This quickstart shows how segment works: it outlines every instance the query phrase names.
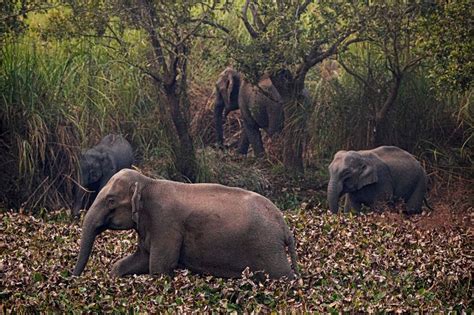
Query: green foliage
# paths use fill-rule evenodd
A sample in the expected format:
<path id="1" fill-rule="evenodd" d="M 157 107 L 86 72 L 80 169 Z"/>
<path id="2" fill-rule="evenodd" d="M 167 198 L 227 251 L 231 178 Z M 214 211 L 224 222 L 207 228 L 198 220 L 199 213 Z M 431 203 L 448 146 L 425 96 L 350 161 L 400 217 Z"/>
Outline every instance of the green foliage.
<path id="1" fill-rule="evenodd" d="M 9 35 L 13 35 L 21 33 L 25 30 L 25 21 L 28 12 L 39 9 L 40 8 L 39 4 L 33 1 L 23 0 L 0 0 L 0 43 L 2 43 Z"/>
<path id="2" fill-rule="evenodd" d="M 456 113 L 458 109 L 458 102 L 450 102 L 438 98 L 432 89 L 429 81 L 424 75 L 425 71 L 423 67 L 418 71 L 413 72 L 406 76 L 404 81 L 400 88 L 399 95 L 395 103 L 395 110 L 388 113 L 382 136 L 386 144 L 396 145 L 432 161 L 435 157 L 429 152 L 436 149 L 450 156 L 453 160 L 441 163 L 444 167 L 465 166 L 469 165 L 469 158 L 459 152 L 455 154 L 449 153 L 451 148 L 461 148 L 466 140 L 468 131 L 460 127 L 457 132 L 450 135 L 448 130 L 456 130 L 458 124 L 456 120 Z M 370 95 L 365 85 L 344 71 L 335 64 L 323 64 L 323 68 L 335 68 L 336 77 L 330 78 L 319 78 L 316 84 L 310 84 L 317 104 L 309 122 L 309 152 L 315 152 L 319 158 L 331 158 L 336 151 L 343 149 L 362 149 L 367 148 L 370 141 L 371 126 L 368 121 L 374 116 L 375 109 L 371 105 L 374 95 Z M 366 49 L 353 47 L 351 52 L 361 57 L 366 56 Z M 377 85 L 383 83 L 382 79 L 376 78 Z M 383 70 L 383 64 L 376 63 L 379 69 Z M 374 56 L 371 62 L 377 62 Z M 379 72 L 373 71 L 374 76 Z"/>
<path id="3" fill-rule="evenodd" d="M 349 34 L 360 28 L 364 22 L 363 18 L 368 10 L 366 6 L 353 3 L 343 3 L 327 1 L 311 3 L 307 6 L 297 1 L 285 2 L 251 1 L 250 8 L 254 20 L 249 21 L 258 36 L 253 37 L 247 33 L 242 33 L 242 26 L 232 25 L 238 32 L 232 31 L 228 48 L 229 57 L 235 62 L 235 67 L 244 73 L 250 81 L 256 82 L 264 72 L 273 72 L 283 68 L 297 71 L 297 66 L 307 61 L 312 54 L 326 50 L 341 38 L 342 34 Z M 234 9 L 235 14 L 239 16 L 243 5 L 238 4 Z M 253 12 L 257 13 L 256 18 Z"/>
<path id="4" fill-rule="evenodd" d="M 167 140 L 163 136 L 163 131 L 156 125 L 157 115 L 155 103 L 149 91 L 147 82 L 140 72 L 126 65 L 111 62 L 101 48 L 74 42 L 64 43 L 50 42 L 44 45 L 29 45 L 35 38 L 25 38 L 24 42 L 10 43 L 2 48 L 0 66 L 0 91 L 3 96 L 0 100 L 1 111 L 2 155 L 2 162 L 8 166 L 6 179 L 2 184 L 2 202 L 9 206 L 23 206 L 30 209 L 40 205 L 51 207 L 66 206 L 70 200 L 69 196 L 76 173 L 80 148 L 90 147 L 99 141 L 106 133 L 122 133 L 139 149 L 138 156 L 148 156 L 153 149 Z"/>
<path id="5" fill-rule="evenodd" d="M 468 0 L 439 2 L 432 7 L 428 12 L 423 25 L 425 29 L 424 39 L 421 43 L 422 47 L 431 57 L 432 66 L 429 70 L 429 75 L 436 84 L 438 93 L 466 92 L 472 89 L 472 85 L 474 73 L 474 62 L 473 58 L 474 44 L 474 27 L 472 23 L 474 17 L 474 13 L 472 9 L 472 2 Z"/>
<path id="6" fill-rule="evenodd" d="M 67 205 L 80 149 L 91 146 L 108 132 L 122 133 L 132 142 L 145 169 L 151 167 L 162 177 L 180 178 L 175 155 L 176 131 L 168 121 L 167 101 L 157 97 L 157 86 L 151 82 L 149 73 L 162 74 L 151 62 L 156 59 L 146 34 L 128 14 L 138 14 L 130 2 L 101 1 L 97 2 L 73 2 L 69 5 L 56 4 L 46 11 L 28 3 L 28 19 L 17 14 L 23 33 L 3 32 L 0 63 L 1 123 L 0 161 L 7 175 L 0 185 L 0 198 L 5 206 L 36 208 Z M 385 51 L 379 43 L 393 43 L 390 25 L 378 23 L 384 19 L 395 19 L 390 10 L 383 11 L 373 19 L 365 19 L 378 12 L 361 4 L 340 4 L 333 2 L 310 3 L 306 10 L 299 11 L 297 2 L 253 2 L 267 27 L 257 29 L 260 36 L 251 38 L 241 19 L 244 1 L 226 2 L 210 10 L 199 1 L 177 1 L 172 6 L 157 0 L 163 18 L 160 30 L 171 40 L 163 42 L 167 60 L 175 56 L 171 43 L 192 32 L 199 20 L 201 24 L 189 39 L 185 58 L 190 78 L 182 87 L 194 97 L 196 93 L 209 94 L 192 100 L 192 108 L 184 109 L 184 114 L 192 117 L 204 102 L 212 99 L 211 90 L 217 76 L 230 56 L 249 77 L 284 66 L 294 71 L 314 47 L 318 53 L 328 48 L 341 33 L 364 29 L 373 41 L 353 45 L 341 55 L 346 64 L 367 78 L 370 72 L 372 91 L 342 70 L 335 62 L 327 61 L 312 68 L 304 81 L 315 103 L 299 107 L 286 123 L 294 133 L 287 138 L 292 142 L 305 144 L 305 164 L 322 157 L 328 159 L 340 148 L 367 148 L 367 135 L 371 132 L 367 120 L 375 114 L 374 108 L 387 94 L 390 72 L 386 65 L 385 52 L 393 57 L 393 50 Z M 398 145 L 445 167 L 465 167 L 471 161 L 473 132 L 472 91 L 439 95 L 426 77 L 434 69 L 427 58 L 419 68 L 406 76 L 399 93 L 395 111 L 389 112 L 387 127 L 383 135 L 385 143 Z M 464 36 L 471 31 L 465 21 L 469 16 L 464 1 L 429 10 L 423 7 L 417 11 L 416 20 L 411 16 L 401 17 L 403 22 L 410 18 L 409 28 L 402 28 L 401 59 L 402 64 L 420 55 L 420 46 L 425 53 L 438 50 L 425 49 L 417 33 L 424 24 L 419 24 L 420 15 L 428 22 L 438 21 L 440 25 L 451 25 Z M 198 181 L 216 181 L 234 184 L 261 191 L 263 186 L 260 171 L 266 167 L 257 166 L 253 176 L 245 179 L 240 166 L 250 167 L 237 160 L 228 161 L 211 150 L 199 155 Z M 453 68 L 453 73 L 468 78 L 470 64 L 466 53 L 469 43 L 456 37 L 448 43 L 448 32 L 438 38 L 425 36 L 430 45 L 438 44 L 454 53 L 459 45 L 462 58 L 441 60 L 464 60 Z M 2 7 L 4 15 L 22 13 L 22 6 Z M 186 15 L 197 20 L 189 24 L 177 23 Z M 118 5 L 130 5 L 131 11 L 116 11 Z M 253 25 L 257 25 L 249 9 L 247 16 Z M 230 36 L 224 36 L 223 28 L 230 31 Z M 179 26 L 183 33 L 171 31 Z M 389 4 L 379 4 L 379 8 L 385 8 Z"/>

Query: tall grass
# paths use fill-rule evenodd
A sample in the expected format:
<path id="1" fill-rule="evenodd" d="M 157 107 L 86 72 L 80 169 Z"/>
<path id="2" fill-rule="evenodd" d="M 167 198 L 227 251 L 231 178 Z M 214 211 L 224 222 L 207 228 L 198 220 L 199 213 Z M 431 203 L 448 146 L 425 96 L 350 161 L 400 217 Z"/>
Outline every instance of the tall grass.
<path id="1" fill-rule="evenodd" d="M 458 113 L 460 107 L 458 102 L 450 101 L 446 98 L 440 98 L 432 89 L 430 83 L 424 74 L 424 70 L 422 68 L 405 77 L 401 87 L 393 110 L 389 112 L 387 122 L 382 131 L 384 144 L 399 146 L 419 156 L 436 162 L 446 167 L 466 166 L 470 163 L 469 156 L 456 151 L 463 149 L 468 152 L 472 149 L 465 144 L 469 137 L 469 130 L 466 124 L 459 124 Z M 368 138 L 371 131 L 368 121 L 373 114 L 370 97 L 363 85 L 341 69 L 338 76 L 329 80 L 317 76 L 313 76 L 313 83 L 309 85 L 315 101 L 314 109 L 309 126 L 310 139 L 309 150 L 318 158 L 330 159 L 335 152 L 342 149 L 361 149 L 368 148 Z M 441 155 L 446 157 L 440 160 Z"/>
<path id="2" fill-rule="evenodd" d="M 113 62 L 100 47 L 78 42 L 60 43 L 44 43 L 27 38 L 17 43 L 11 42 L 1 48 L 0 69 L 1 143 L 1 164 L 6 173 L 1 184 L 0 197 L 4 207 L 36 208 L 40 206 L 59 207 L 68 205 L 77 168 L 80 149 L 92 146 L 108 133 L 119 133 L 124 135 L 137 150 L 137 157 L 160 154 L 166 156 L 166 139 L 159 123 L 160 117 L 156 97 L 147 80 L 139 71 L 123 64 Z"/>

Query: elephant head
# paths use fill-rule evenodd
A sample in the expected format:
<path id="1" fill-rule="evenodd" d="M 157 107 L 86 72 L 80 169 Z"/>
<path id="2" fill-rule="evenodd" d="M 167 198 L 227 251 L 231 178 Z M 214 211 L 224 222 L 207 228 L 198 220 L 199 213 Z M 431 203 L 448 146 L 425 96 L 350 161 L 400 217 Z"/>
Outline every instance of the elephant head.
<path id="1" fill-rule="evenodd" d="M 73 274 L 77 276 L 81 274 L 90 256 L 95 239 L 99 234 L 108 229 L 117 230 L 122 230 L 137 229 L 137 223 L 132 219 L 138 217 L 136 213 L 140 207 L 140 198 L 141 190 L 147 178 L 139 175 L 139 173 L 128 170 L 122 170 L 116 174 L 109 180 L 107 184 L 100 192 L 84 218 L 79 256 Z"/>
<path id="2" fill-rule="evenodd" d="M 222 127 L 223 123 L 223 111 L 224 113 L 224 120 L 230 112 L 239 108 L 238 101 L 238 96 L 240 88 L 241 78 L 238 72 L 231 68 L 227 68 L 220 74 L 216 83 L 215 90 L 214 117 L 216 127 L 217 143 L 219 146 L 223 146 L 223 131 Z"/>
<path id="3" fill-rule="evenodd" d="M 79 182 L 82 187 L 76 187 L 74 202 L 72 213 L 73 216 L 78 216 L 80 210 L 83 206 L 87 209 L 86 194 L 86 189 L 88 190 L 97 191 L 100 187 L 101 179 L 107 174 L 111 174 L 113 171 L 113 163 L 109 155 L 109 154 L 101 152 L 91 149 L 81 155 L 80 160 Z"/>
<path id="4" fill-rule="evenodd" d="M 378 177 L 376 167 L 369 159 L 367 156 L 363 156 L 357 152 L 353 151 L 338 151 L 335 155 L 333 160 L 329 166 L 330 180 L 328 186 L 328 201 L 330 210 L 334 213 L 338 212 L 338 202 L 341 196 L 341 195 L 359 190 L 366 186 L 378 182 Z"/>

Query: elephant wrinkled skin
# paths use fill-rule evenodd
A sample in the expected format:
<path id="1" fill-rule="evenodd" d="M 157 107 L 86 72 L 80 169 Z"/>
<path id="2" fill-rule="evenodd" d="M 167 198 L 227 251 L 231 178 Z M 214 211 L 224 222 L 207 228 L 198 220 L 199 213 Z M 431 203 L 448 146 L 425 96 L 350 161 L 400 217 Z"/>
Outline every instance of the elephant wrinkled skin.
<path id="1" fill-rule="evenodd" d="M 73 274 L 80 275 L 84 269 L 91 252 L 96 235 L 107 229 L 134 229 L 139 233 L 138 246 L 135 253 L 118 261 L 113 268 L 112 274 L 118 276 L 133 274 L 171 274 L 175 268 L 186 268 L 194 272 L 222 277 L 239 277 L 246 266 L 253 272 L 264 271 L 274 278 L 287 277 L 291 279 L 295 277 L 296 257 L 294 239 L 279 209 L 267 199 L 260 195 L 242 189 L 228 187 L 216 184 L 187 184 L 149 178 L 133 170 L 125 169 L 116 174 L 101 191 L 84 219 L 80 253 Z M 287 255 L 287 247 L 291 258 L 291 268 Z"/>
<path id="2" fill-rule="evenodd" d="M 133 151 L 131 146 L 126 139 L 119 135 L 109 134 L 103 138 L 99 144 L 81 154 L 80 161 L 80 175 L 79 182 L 82 187 L 92 192 L 90 198 L 87 200 L 85 191 L 80 187 L 76 187 L 73 205 L 71 215 L 77 217 L 82 207 L 87 210 L 94 200 L 99 192 L 106 184 L 111 177 L 120 170 L 124 168 L 130 168 L 133 162 Z"/>
<path id="3" fill-rule="evenodd" d="M 378 202 L 395 200 L 400 198 L 405 200 L 407 213 L 420 213 L 427 188 L 427 176 L 422 166 L 411 154 L 397 147 L 391 146 L 382 146 L 371 150 L 351 151 L 340 151 L 336 153 L 333 160 L 329 166 L 330 178 L 328 186 L 328 201 L 330 209 L 333 213 L 338 212 L 338 202 L 341 195 L 346 194 L 345 213 L 353 209 L 360 211 L 363 204 L 374 208 Z"/>

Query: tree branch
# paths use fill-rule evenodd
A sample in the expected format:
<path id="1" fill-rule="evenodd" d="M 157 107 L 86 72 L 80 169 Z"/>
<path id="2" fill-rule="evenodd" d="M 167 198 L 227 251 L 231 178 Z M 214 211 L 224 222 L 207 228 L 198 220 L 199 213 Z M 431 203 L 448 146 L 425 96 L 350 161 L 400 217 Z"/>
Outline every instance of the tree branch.
<path id="1" fill-rule="evenodd" d="M 202 22 L 200 23 L 214 27 L 228 34 L 230 33 L 230 30 L 224 26 L 216 22 L 204 19 L 200 20 L 200 22 Z M 198 22 L 199 20 L 197 19 L 191 19 L 188 21 L 193 22 Z"/>
<path id="2" fill-rule="evenodd" d="M 210 11 L 212 12 L 215 8 L 215 4 L 216 4 L 214 1 L 213 5 L 208 8 L 210 10 L 209 11 L 203 13 L 201 18 L 199 19 L 193 19 L 195 23 L 196 22 L 197 22 L 193 29 L 184 36 L 175 46 L 179 46 L 178 47 L 187 41 L 191 36 L 195 36 L 198 31 L 200 26 L 204 24 L 204 20 L 206 19 L 209 12 Z"/>
<path id="3" fill-rule="evenodd" d="M 138 69 L 145 74 L 149 76 L 153 79 L 159 83 L 163 83 L 162 78 L 158 75 L 155 74 L 148 69 L 139 65 L 132 63 L 126 60 L 118 60 L 117 62 L 126 64 L 130 66 L 134 67 Z"/>
<path id="4" fill-rule="evenodd" d="M 259 35 L 252 26 L 248 20 L 247 13 L 250 2 L 250 0 L 246 0 L 246 1 L 242 9 L 242 20 L 247 30 L 251 36 L 251 37 L 255 39 L 259 37 Z"/>
<path id="5" fill-rule="evenodd" d="M 391 85 L 389 93 L 381 109 L 376 114 L 376 123 L 379 123 L 384 120 L 385 117 L 388 111 L 392 108 L 395 101 L 398 95 L 398 91 L 401 83 L 402 77 L 400 76 L 395 76 L 394 74 L 394 78 Z"/>
<path id="6" fill-rule="evenodd" d="M 302 4 L 297 7 L 296 13 L 295 15 L 298 20 L 301 15 L 301 14 L 305 12 L 308 6 L 308 5 L 312 3 L 312 0 L 305 0 Z"/>
<path id="7" fill-rule="evenodd" d="M 35 6 L 31 8 L 25 9 L 21 9 L 18 13 L 2 16 L 0 17 L 0 21 L 5 21 L 10 19 L 15 18 L 22 16 L 24 16 L 29 13 L 32 12 L 46 10 L 52 9 L 61 6 L 61 4 L 56 4 L 54 5 L 50 5 L 42 7 L 42 6 L 37 7 Z"/>
<path id="8" fill-rule="evenodd" d="M 402 73 L 406 72 L 407 71 L 411 68 L 415 66 L 420 63 L 423 58 L 422 56 L 418 56 L 407 63 L 402 69 Z"/>
<path id="9" fill-rule="evenodd" d="M 252 15 L 253 21 L 255 25 L 259 31 L 264 31 L 265 26 L 258 14 L 257 8 L 256 8 L 255 4 L 252 3 L 250 6 L 250 10 Z"/>
<path id="10" fill-rule="evenodd" d="M 154 53 L 157 59 L 159 64 L 162 68 L 164 77 L 168 80 L 169 76 L 169 71 L 158 35 L 156 32 L 156 23 L 158 22 L 158 18 L 156 15 L 156 10 L 153 4 L 150 0 L 141 0 L 142 5 L 144 10 L 146 11 L 146 15 L 142 14 L 143 18 L 147 20 L 147 23 L 144 23 L 144 27 L 147 32 L 154 51 Z M 160 80 L 161 82 L 164 80 Z"/>
<path id="11" fill-rule="evenodd" d="M 361 82 L 368 88 L 373 91 L 375 91 L 375 89 L 367 80 L 362 77 L 362 75 L 358 74 L 355 70 L 351 69 L 343 62 L 342 58 L 339 57 L 338 60 L 339 63 L 343 68 L 346 72 L 353 76 Z"/>

